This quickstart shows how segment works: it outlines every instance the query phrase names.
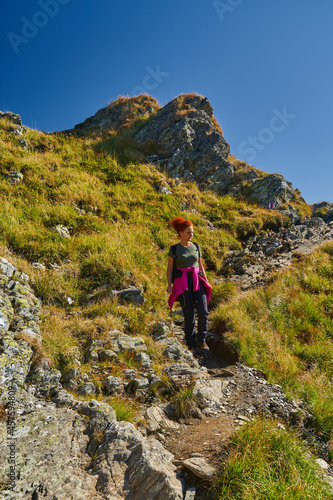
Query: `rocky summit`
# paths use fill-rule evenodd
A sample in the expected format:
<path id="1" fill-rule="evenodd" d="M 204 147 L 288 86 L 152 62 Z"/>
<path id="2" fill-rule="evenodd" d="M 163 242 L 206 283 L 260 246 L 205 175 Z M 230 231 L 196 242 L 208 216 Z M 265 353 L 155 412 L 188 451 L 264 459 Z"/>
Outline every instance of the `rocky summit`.
<path id="1" fill-rule="evenodd" d="M 237 161 L 230 153 L 230 148 L 214 115 L 212 106 L 207 98 L 196 94 L 184 94 L 174 99 L 163 107 L 159 106 L 157 102 L 148 96 L 139 96 L 125 100 L 121 98 L 102 109 L 82 123 L 75 126 L 73 132 L 78 133 L 93 131 L 118 131 L 132 122 L 144 118 L 140 131 L 133 137 L 137 145 L 155 153 L 147 155 L 147 161 L 160 166 L 173 178 L 187 182 L 196 182 L 202 189 L 211 189 L 220 194 L 229 194 L 233 196 L 240 196 L 266 207 L 269 203 L 285 211 L 294 221 L 299 218 L 297 209 L 293 208 L 291 202 L 304 201 L 299 191 L 280 174 L 267 174 L 241 161 Z"/>

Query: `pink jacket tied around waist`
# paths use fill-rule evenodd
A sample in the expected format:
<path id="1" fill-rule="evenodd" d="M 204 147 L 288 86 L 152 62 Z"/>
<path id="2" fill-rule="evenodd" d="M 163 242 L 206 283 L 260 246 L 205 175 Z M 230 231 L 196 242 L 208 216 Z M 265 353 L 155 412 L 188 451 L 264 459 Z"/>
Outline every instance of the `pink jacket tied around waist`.
<path id="1" fill-rule="evenodd" d="M 189 267 L 187 268 L 176 268 L 182 271 L 182 275 L 174 280 L 172 292 L 169 297 L 168 302 L 170 309 L 172 310 L 173 305 L 179 295 L 188 290 L 187 273 L 192 271 L 193 279 L 193 291 L 196 291 L 200 289 L 199 280 L 201 280 L 205 286 L 207 301 L 207 305 L 211 297 L 212 289 L 210 284 L 199 274 L 199 267 Z"/>

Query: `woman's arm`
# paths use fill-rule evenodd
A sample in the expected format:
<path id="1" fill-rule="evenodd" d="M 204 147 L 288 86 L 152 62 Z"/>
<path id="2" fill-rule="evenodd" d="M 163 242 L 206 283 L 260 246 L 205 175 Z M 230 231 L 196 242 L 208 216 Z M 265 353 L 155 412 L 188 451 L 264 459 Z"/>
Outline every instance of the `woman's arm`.
<path id="1" fill-rule="evenodd" d="M 202 274 L 203 278 L 207 281 L 208 281 L 204 268 L 203 264 L 202 259 L 203 258 L 199 257 L 199 268 Z"/>
<path id="2" fill-rule="evenodd" d="M 174 258 L 169 256 L 168 259 L 167 273 L 167 277 L 168 283 L 167 292 L 171 294 L 172 292 L 172 274 L 173 270 Z"/>

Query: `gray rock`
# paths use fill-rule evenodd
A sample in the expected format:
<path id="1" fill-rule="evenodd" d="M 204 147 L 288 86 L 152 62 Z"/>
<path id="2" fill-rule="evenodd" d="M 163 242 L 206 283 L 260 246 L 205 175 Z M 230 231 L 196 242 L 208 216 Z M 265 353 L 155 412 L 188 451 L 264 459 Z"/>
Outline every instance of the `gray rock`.
<path id="1" fill-rule="evenodd" d="M 68 239 L 71 237 L 70 233 L 67 227 L 63 225 L 59 224 L 53 228 L 54 232 L 56 232 L 60 237 Z"/>
<path id="2" fill-rule="evenodd" d="M 128 460 L 128 468 L 125 475 L 130 487 L 130 493 L 132 500 L 159 500 L 163 498 L 173 500 L 182 500 L 183 496 L 182 485 L 176 475 L 175 469 L 172 463 L 173 455 L 169 452 L 165 450 L 160 442 L 152 438 L 148 438 L 140 442 L 134 449 Z"/>
<path id="3" fill-rule="evenodd" d="M 211 465 L 209 463 L 204 457 L 192 457 L 184 461 L 183 464 L 186 469 L 190 470 L 193 474 L 202 479 L 210 480 L 216 473 L 217 469 Z"/>
<path id="4" fill-rule="evenodd" d="M 164 186 L 160 188 L 159 191 L 160 194 L 171 195 L 172 195 L 172 193 L 168 187 L 166 186 Z"/>
<path id="5" fill-rule="evenodd" d="M 267 280 L 270 274 L 276 270 L 280 270 L 290 264 L 291 260 L 296 252 L 307 254 L 326 241 L 333 240 L 333 228 L 330 223 L 326 223 L 322 218 L 315 217 L 300 224 L 294 224 L 287 228 L 281 228 L 277 232 L 271 231 L 266 231 L 248 239 L 242 252 L 238 251 L 230 252 L 225 259 L 221 273 L 225 275 L 229 281 L 236 283 L 243 290 L 247 289 L 257 284 L 264 284 Z"/>
<path id="6" fill-rule="evenodd" d="M 180 426 L 180 424 L 169 419 L 165 413 L 162 407 L 158 406 L 152 406 L 147 409 L 145 414 L 147 431 L 150 433 L 154 433 L 162 429 L 178 429 Z"/>
<path id="7" fill-rule="evenodd" d="M 144 304 L 145 300 L 142 290 L 134 287 L 129 287 L 129 288 L 122 290 L 112 290 L 111 295 L 118 298 L 118 299 L 137 305 Z"/>
<path id="8" fill-rule="evenodd" d="M 91 361 L 99 361 L 99 355 L 92 347 L 90 350 L 89 348 L 87 355 L 87 359 Z"/>
<path id="9" fill-rule="evenodd" d="M 223 397 L 223 392 L 226 388 L 228 384 L 228 381 L 223 381 L 219 379 L 207 379 L 203 380 L 197 380 L 193 389 L 193 395 L 199 403 L 201 409 L 205 407 L 210 407 L 220 403 Z"/>
<path id="10" fill-rule="evenodd" d="M 112 344 L 113 350 L 117 353 L 126 351 L 132 353 L 136 353 L 144 351 L 147 351 L 147 347 L 145 343 L 142 338 L 138 337 L 132 337 L 128 335 L 117 332 L 110 332 L 110 341 Z"/>
<path id="11" fill-rule="evenodd" d="M 183 387 L 192 384 L 200 375 L 200 370 L 191 367 L 186 363 L 174 363 L 164 368 L 163 371 L 174 385 Z"/>
<path id="12" fill-rule="evenodd" d="M 249 196 L 249 198 L 259 202 L 261 205 L 268 206 L 268 203 L 274 202 L 278 205 L 282 205 L 295 199 L 295 192 L 290 182 L 286 181 L 281 174 L 270 174 L 254 181 L 250 186 L 252 190 L 253 194 Z"/>
<path id="13" fill-rule="evenodd" d="M 333 219 L 333 203 L 327 202 L 323 202 L 317 203 L 313 205 L 312 206 L 313 217 L 319 217 L 323 219 L 326 223 L 331 222 Z"/>
<path id="14" fill-rule="evenodd" d="M 164 346 L 165 348 L 163 354 L 166 358 L 187 363 L 196 368 L 199 368 L 199 365 L 196 359 L 194 358 L 192 353 L 185 347 L 174 337 L 170 337 L 161 340 L 157 342 L 157 345 Z"/>
<path id="15" fill-rule="evenodd" d="M 127 380 L 131 380 L 135 378 L 137 375 L 137 371 L 133 369 L 125 369 L 122 373 L 123 377 Z"/>
<path id="16" fill-rule="evenodd" d="M 185 496 L 184 500 L 194 500 L 196 496 L 196 489 L 195 487 L 191 487 L 187 489 L 186 490 Z"/>
<path id="17" fill-rule="evenodd" d="M 108 349 L 107 350 L 103 350 L 98 352 L 98 356 L 100 361 L 106 361 L 110 362 L 114 361 L 118 357 L 116 353 L 112 350 Z"/>
<path id="18" fill-rule="evenodd" d="M 98 449 L 93 468 L 91 473 L 98 475 L 97 490 L 106 498 L 123 498 L 125 492 L 126 496 L 134 500 L 156 500 L 164 499 L 183 500 L 182 486 L 176 475 L 172 461 L 173 455 L 164 449 L 160 442 L 151 438 L 144 438 L 140 432 L 131 424 L 127 422 L 114 422 L 107 428 L 105 438 Z"/>
<path id="19" fill-rule="evenodd" d="M 31 403 L 30 408 L 16 419 L 16 437 L 15 444 L 16 464 L 18 473 L 15 482 L 15 495 L 5 497 L 23 500 L 38 498 L 55 498 L 62 500 L 71 498 L 86 500 L 102 500 L 102 496 L 97 493 L 95 487 L 97 478 L 86 471 L 90 463 L 91 459 L 86 450 L 89 438 L 85 433 L 86 425 L 83 419 L 75 412 L 67 408 L 56 408 L 51 404 Z M 3 465 L 0 469 L 0 483 L 7 484 L 9 470 L 6 427 L 4 422 L 0 422 L 0 461 Z"/>
<path id="20" fill-rule="evenodd" d="M 77 380 L 80 375 L 80 372 L 78 368 L 75 367 L 70 370 L 64 373 L 62 377 L 62 381 L 66 383 L 67 382 L 74 379 L 75 380 Z"/>
<path id="21" fill-rule="evenodd" d="M 315 460 L 317 461 L 316 462 L 321 468 L 321 469 L 325 470 L 329 469 L 330 465 L 324 460 L 319 458 Z"/>
<path id="22" fill-rule="evenodd" d="M 14 171 L 10 171 L 8 175 L 5 177 L 8 179 L 10 183 L 14 185 L 18 184 L 22 182 L 24 178 L 23 174 L 20 172 Z"/>
<path id="23" fill-rule="evenodd" d="M 132 380 L 131 380 L 129 385 L 128 388 L 133 392 L 142 391 L 148 388 L 149 384 L 149 380 L 147 378 L 143 377 L 137 377 Z"/>
<path id="24" fill-rule="evenodd" d="M 1 273 L 10 278 L 13 276 L 15 269 L 15 267 L 4 258 L 1 258 L 0 261 L 0 265 Z"/>
<path id="25" fill-rule="evenodd" d="M 73 408 L 80 413 L 89 417 L 90 418 L 86 433 L 90 436 L 88 448 L 89 453 L 93 456 L 104 438 L 105 432 L 109 425 L 116 421 L 116 413 L 112 407 L 105 403 L 97 401 L 93 399 L 88 402 L 77 402 Z"/>
<path id="26" fill-rule="evenodd" d="M 61 380 L 61 372 L 55 369 L 45 369 L 37 365 L 33 365 L 28 375 L 26 380 L 28 383 L 32 383 L 37 390 L 40 395 L 47 397 L 61 389 L 60 378 Z"/>
<path id="27" fill-rule="evenodd" d="M 82 385 L 78 388 L 78 392 L 82 395 L 90 395 L 95 394 L 97 390 L 95 386 L 92 382 L 88 382 Z"/>
<path id="28" fill-rule="evenodd" d="M 120 381 L 117 377 L 109 376 L 103 380 L 103 386 L 108 392 L 112 394 L 113 393 L 118 392 L 122 389 L 122 385 Z"/>
<path id="29" fill-rule="evenodd" d="M 0 110 L 0 119 L 7 119 L 16 125 L 22 126 L 22 121 L 20 115 L 17 114 L 12 112 L 1 112 Z"/>
<path id="30" fill-rule="evenodd" d="M 140 352 L 136 353 L 134 360 L 139 363 L 140 363 L 143 370 L 145 370 L 150 369 L 153 363 L 152 359 L 150 357 L 147 352 Z"/>
<path id="31" fill-rule="evenodd" d="M 272 255 L 276 253 L 283 248 L 283 245 L 281 241 L 279 240 L 275 240 L 271 245 L 267 245 L 265 251 L 267 255 Z"/>
<path id="32" fill-rule="evenodd" d="M 153 374 L 148 375 L 149 385 L 149 389 L 150 391 L 154 391 L 161 385 L 162 381 L 160 377 L 158 377 L 155 373 L 151 373 Z"/>
<path id="33" fill-rule="evenodd" d="M 25 139 L 23 138 L 19 138 L 18 141 L 24 150 L 27 151 L 29 150 L 29 145 Z"/>
<path id="34" fill-rule="evenodd" d="M 66 390 L 62 389 L 58 391 L 57 391 L 52 398 L 52 400 L 56 405 L 58 407 L 67 406 L 72 407 L 75 403 L 73 395 L 68 393 Z"/>
<path id="35" fill-rule="evenodd" d="M 155 99 L 150 96 L 144 96 L 136 96 L 123 100 L 122 98 L 101 109 L 93 116 L 88 118 L 82 123 L 75 125 L 74 129 L 76 133 L 90 129 L 105 130 L 117 130 L 128 123 L 128 121 L 132 121 L 134 116 L 138 118 L 148 117 L 156 112 L 156 110 L 160 107 Z"/>
<path id="36" fill-rule="evenodd" d="M 80 413 L 90 417 L 102 416 L 107 425 L 116 420 L 116 414 L 114 410 L 111 406 L 106 403 L 98 401 L 93 399 L 87 402 L 77 401 L 73 408 Z"/>
<path id="37" fill-rule="evenodd" d="M 166 324 L 162 321 L 155 324 L 154 324 L 149 333 L 156 341 L 160 340 L 169 336 L 169 329 Z"/>
<path id="38" fill-rule="evenodd" d="M 64 388 L 68 391 L 77 391 L 78 389 L 78 382 L 76 380 L 72 379 L 67 382 L 65 382 L 62 384 L 63 388 Z"/>
<path id="39" fill-rule="evenodd" d="M 32 262 L 32 267 L 41 271 L 46 271 L 47 268 L 46 267 L 44 264 L 36 262 L 34 262 L 33 264 Z"/>

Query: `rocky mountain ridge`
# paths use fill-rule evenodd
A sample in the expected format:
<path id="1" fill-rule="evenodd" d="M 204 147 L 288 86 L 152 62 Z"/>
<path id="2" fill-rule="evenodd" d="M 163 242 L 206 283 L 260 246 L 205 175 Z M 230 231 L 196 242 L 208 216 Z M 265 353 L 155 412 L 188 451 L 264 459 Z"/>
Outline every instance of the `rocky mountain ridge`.
<path id="1" fill-rule="evenodd" d="M 195 182 L 203 189 L 211 189 L 220 194 L 229 194 L 233 196 L 240 196 L 266 207 L 271 203 L 276 208 L 285 211 L 291 218 L 294 223 L 302 218 L 296 204 L 304 203 L 301 193 L 280 174 L 268 174 L 232 157 L 230 153 L 230 147 L 223 135 L 221 128 L 215 119 L 212 106 L 207 98 L 194 94 L 183 94 L 162 107 L 158 107 L 156 101 L 152 105 L 150 96 L 142 96 L 119 100 L 100 110 L 92 117 L 73 128 L 73 133 L 87 133 L 103 128 L 103 130 L 120 130 L 126 120 L 118 120 L 121 113 L 127 116 L 131 115 L 133 120 L 148 117 L 141 125 L 141 129 L 133 137 L 136 144 L 140 147 L 151 152 L 146 160 L 161 166 L 171 177 L 188 182 Z M 125 111 L 120 111 L 125 107 Z"/>

